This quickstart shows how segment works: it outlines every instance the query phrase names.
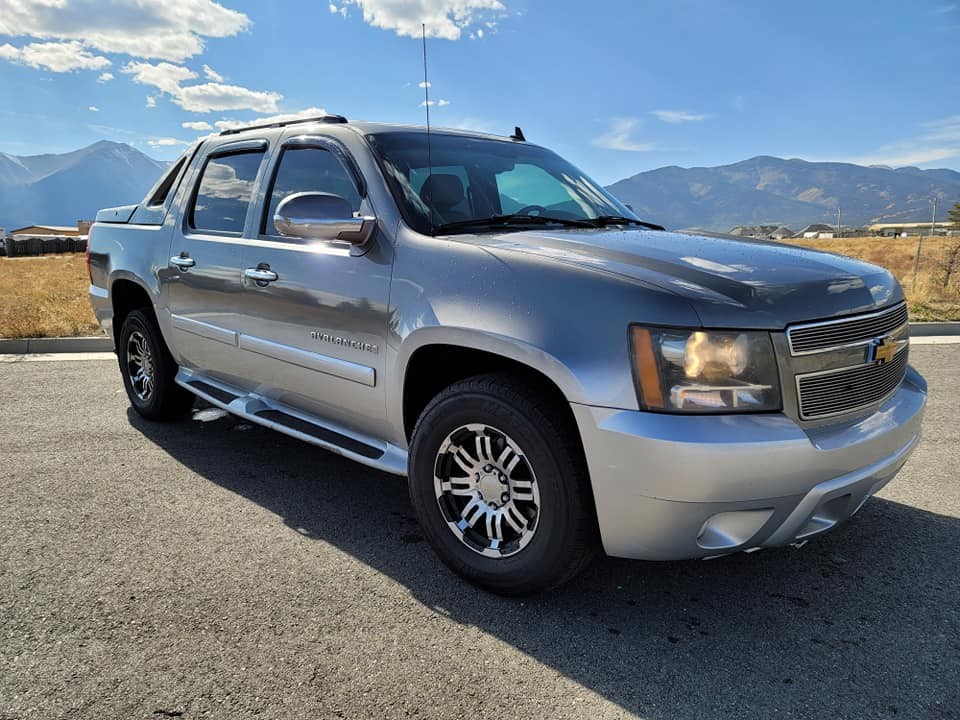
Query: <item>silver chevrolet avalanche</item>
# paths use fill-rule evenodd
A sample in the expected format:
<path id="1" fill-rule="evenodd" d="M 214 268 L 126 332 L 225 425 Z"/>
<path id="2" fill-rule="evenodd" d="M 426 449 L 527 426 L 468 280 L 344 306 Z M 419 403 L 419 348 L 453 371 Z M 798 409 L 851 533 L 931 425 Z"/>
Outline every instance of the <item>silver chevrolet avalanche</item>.
<path id="1" fill-rule="evenodd" d="M 583 569 L 600 548 L 612 556 L 653 560 L 707 557 L 803 542 L 847 520 L 898 472 L 918 443 L 927 385 L 909 365 L 908 315 L 901 288 L 887 270 L 836 255 L 766 242 L 671 233 L 643 220 L 571 164 L 516 133 L 510 137 L 359 122 L 328 116 L 224 132 L 198 142 L 175 163 L 140 204 L 100 211 L 89 235 L 90 296 L 99 321 L 114 339 L 125 389 L 135 410 L 150 420 L 181 418 L 196 397 L 244 418 L 409 480 L 410 500 L 431 547 L 453 571 L 494 592 L 518 595 L 554 587 Z"/>

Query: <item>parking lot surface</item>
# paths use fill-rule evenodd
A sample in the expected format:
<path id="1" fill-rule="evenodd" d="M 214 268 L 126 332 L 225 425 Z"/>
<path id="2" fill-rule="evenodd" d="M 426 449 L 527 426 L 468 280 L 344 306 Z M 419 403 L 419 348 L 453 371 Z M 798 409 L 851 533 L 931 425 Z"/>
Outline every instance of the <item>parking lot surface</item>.
<path id="1" fill-rule="evenodd" d="M 403 479 L 378 473 L 278 434 L 209 412 L 174 424 L 149 424 L 130 412 L 114 362 L 99 359 L 0 364 L 0 718 L 526 718 L 960 718 L 960 344 L 913 348 L 913 362 L 931 383 L 924 441 L 901 474 L 845 526 L 798 549 L 786 548 L 705 561 L 659 564 L 604 559 L 558 593 L 524 600 L 503 599 L 477 590 L 451 575 L 429 551 L 412 517 Z"/>

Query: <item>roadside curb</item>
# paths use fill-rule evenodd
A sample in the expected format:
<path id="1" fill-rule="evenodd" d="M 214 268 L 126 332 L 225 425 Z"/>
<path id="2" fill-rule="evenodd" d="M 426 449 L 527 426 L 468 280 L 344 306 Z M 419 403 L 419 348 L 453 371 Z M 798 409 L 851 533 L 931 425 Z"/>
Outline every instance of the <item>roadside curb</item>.
<path id="1" fill-rule="evenodd" d="M 45 338 L 0 339 L 0 354 L 10 355 L 109 352 L 114 352 L 115 349 L 111 338 L 104 336 L 91 336 L 87 337 Z M 960 322 L 919 322 L 910 324 L 911 335 L 916 337 L 939 336 L 960 336 Z"/>
<path id="2" fill-rule="evenodd" d="M 87 337 L 44 338 L 0 339 L 0 354 L 44 354 L 69 353 L 114 352 L 114 346 L 111 338 L 104 336 L 91 336 Z"/>
<path id="3" fill-rule="evenodd" d="M 921 337 L 928 336 L 953 336 L 960 335 L 960 322 L 917 322 L 915 323 L 910 323 L 910 330 L 911 336 Z"/>

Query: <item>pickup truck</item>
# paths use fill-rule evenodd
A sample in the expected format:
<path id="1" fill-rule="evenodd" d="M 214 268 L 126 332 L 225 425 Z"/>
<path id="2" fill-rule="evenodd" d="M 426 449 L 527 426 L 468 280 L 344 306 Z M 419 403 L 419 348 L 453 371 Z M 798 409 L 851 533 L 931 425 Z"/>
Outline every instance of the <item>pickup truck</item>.
<path id="1" fill-rule="evenodd" d="M 769 242 L 674 233 L 644 221 L 570 163 L 523 138 L 362 122 L 328 116 L 223 132 L 197 142 L 172 166 L 140 204 L 102 210 L 89 234 L 90 297 L 98 319 L 114 339 L 122 378 L 134 410 L 151 421 L 182 417 L 197 396 L 238 416 L 408 480 L 411 503 L 429 544 L 450 568 L 481 587 L 506 595 L 543 591 L 574 577 L 601 549 L 611 556 L 651 560 L 699 558 L 803 543 L 847 520 L 897 473 L 919 441 L 927 385 L 909 365 L 909 319 L 901 287 L 886 270 L 850 258 Z"/>

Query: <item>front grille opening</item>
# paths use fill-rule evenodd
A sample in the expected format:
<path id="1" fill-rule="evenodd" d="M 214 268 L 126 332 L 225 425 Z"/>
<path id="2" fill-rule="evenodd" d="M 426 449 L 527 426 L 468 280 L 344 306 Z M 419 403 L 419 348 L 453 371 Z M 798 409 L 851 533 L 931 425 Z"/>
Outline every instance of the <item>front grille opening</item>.
<path id="1" fill-rule="evenodd" d="M 808 325 L 803 325 L 788 329 L 787 333 L 792 355 L 820 352 L 850 344 L 866 343 L 875 338 L 892 332 L 900 328 L 908 322 L 908 310 L 904 302 L 888 310 L 838 321 L 830 321 Z"/>
<path id="2" fill-rule="evenodd" d="M 822 418 L 852 412 L 879 402 L 895 391 L 903 379 L 907 367 L 908 351 L 905 347 L 888 363 L 874 363 L 828 372 L 797 377 L 797 383 L 800 417 L 806 420 Z"/>

